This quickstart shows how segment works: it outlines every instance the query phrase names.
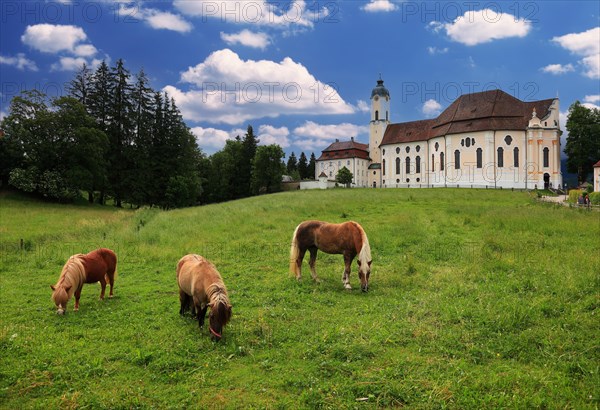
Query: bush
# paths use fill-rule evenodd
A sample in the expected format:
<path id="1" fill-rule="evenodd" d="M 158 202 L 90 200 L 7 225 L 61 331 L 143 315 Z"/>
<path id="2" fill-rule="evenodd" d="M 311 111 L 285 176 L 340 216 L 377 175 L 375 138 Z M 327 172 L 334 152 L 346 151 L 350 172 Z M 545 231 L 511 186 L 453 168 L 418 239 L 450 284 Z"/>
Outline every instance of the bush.
<path id="1" fill-rule="evenodd" d="M 570 203 L 572 203 L 577 204 L 579 196 L 582 195 L 582 190 L 581 190 L 574 189 L 569 191 L 568 200 L 566 200 Z"/>
<path id="2" fill-rule="evenodd" d="M 589 194 L 591 204 L 594 205 L 600 205 L 600 192 L 593 192 Z"/>

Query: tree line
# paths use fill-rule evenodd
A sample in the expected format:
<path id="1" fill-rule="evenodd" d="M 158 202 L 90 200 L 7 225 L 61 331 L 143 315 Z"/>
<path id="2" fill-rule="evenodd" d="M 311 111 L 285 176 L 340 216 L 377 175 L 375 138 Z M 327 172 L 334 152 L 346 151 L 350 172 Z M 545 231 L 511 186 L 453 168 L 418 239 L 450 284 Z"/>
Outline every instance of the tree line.
<path id="1" fill-rule="evenodd" d="M 120 58 L 112 68 L 103 61 L 94 71 L 83 65 L 68 84 L 67 95 L 50 100 L 38 90 L 26 91 L 11 100 L 9 113 L 0 124 L 0 177 L 3 186 L 9 184 L 22 191 L 35 193 L 54 200 L 71 201 L 85 192 L 89 202 L 106 203 L 109 199 L 119 208 L 125 203 L 135 206 L 157 206 L 165 209 L 241 198 L 261 193 L 275 192 L 281 189 L 281 179 L 287 168 L 283 161 L 285 154 L 279 145 L 258 146 L 259 141 L 249 125 L 245 135 L 228 141 L 222 150 L 208 157 L 203 153 L 173 100 L 168 94 L 153 90 L 143 69 L 133 76 Z"/>

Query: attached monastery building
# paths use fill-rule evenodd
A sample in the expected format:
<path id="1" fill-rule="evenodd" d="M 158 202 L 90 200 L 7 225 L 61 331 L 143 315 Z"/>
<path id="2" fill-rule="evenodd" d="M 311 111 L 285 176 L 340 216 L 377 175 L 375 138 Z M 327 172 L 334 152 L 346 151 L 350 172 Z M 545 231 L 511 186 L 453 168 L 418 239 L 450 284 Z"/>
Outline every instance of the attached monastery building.
<path id="1" fill-rule="evenodd" d="M 316 163 L 315 178 L 325 176 L 332 181 L 340 169 L 345 166 L 354 174 L 353 187 L 481 187 L 530 189 L 539 188 L 556 188 L 562 186 L 562 176 L 560 170 L 560 151 L 559 102 L 558 98 L 527 102 L 522 101 L 500 90 L 495 90 L 463 95 L 457 99 L 436 118 L 402 123 L 390 123 L 390 94 L 380 78 L 371 94 L 371 118 L 369 126 L 369 145 L 353 141 L 336 141 L 324 150 Z"/>

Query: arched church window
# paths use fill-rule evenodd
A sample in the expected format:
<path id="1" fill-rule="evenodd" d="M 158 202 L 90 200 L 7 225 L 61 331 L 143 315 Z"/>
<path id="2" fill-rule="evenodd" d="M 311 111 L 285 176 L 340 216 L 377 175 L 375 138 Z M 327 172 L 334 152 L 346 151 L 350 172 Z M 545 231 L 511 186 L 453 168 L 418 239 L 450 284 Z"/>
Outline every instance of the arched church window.
<path id="1" fill-rule="evenodd" d="M 417 145 L 416 148 L 416 152 L 420 152 L 420 145 Z"/>
<path id="2" fill-rule="evenodd" d="M 443 171 L 444 171 L 445 167 L 445 158 L 444 152 L 441 152 L 440 155 L 440 170 Z"/>
<path id="3" fill-rule="evenodd" d="M 465 142 L 466 146 L 466 147 L 470 147 L 471 143 L 471 139 L 469 138 L 467 138 Z"/>
<path id="4" fill-rule="evenodd" d="M 543 167 L 549 167 L 549 148 L 545 147 L 543 150 Z"/>
<path id="5" fill-rule="evenodd" d="M 405 168 L 406 174 L 410 174 L 410 157 L 406 157 L 406 158 Z"/>
<path id="6" fill-rule="evenodd" d="M 482 149 L 480 148 L 479 147 L 476 151 L 476 158 L 477 168 L 482 168 Z"/>
<path id="7" fill-rule="evenodd" d="M 386 173 L 386 161 L 384 158 L 382 161 L 382 173 L 385 177 Z"/>
<path id="8" fill-rule="evenodd" d="M 506 144 L 507 145 L 511 145 L 512 141 L 512 137 L 509 135 L 507 135 L 504 139 L 504 140 Z"/>
<path id="9" fill-rule="evenodd" d="M 437 142 L 436 141 L 434 148 L 435 146 L 435 150 L 438 151 L 439 147 L 439 143 Z"/>
<path id="10" fill-rule="evenodd" d="M 455 169 L 460 169 L 460 152 L 459 150 L 455 150 L 454 154 L 455 160 Z"/>
<path id="11" fill-rule="evenodd" d="M 400 153 L 400 149 L 398 146 L 396 149 L 396 154 L 399 154 Z"/>
<path id="12" fill-rule="evenodd" d="M 409 153 L 410 151 L 410 146 L 407 146 L 405 150 L 406 150 L 406 153 Z"/>
<path id="13" fill-rule="evenodd" d="M 500 168 L 504 166 L 503 163 L 503 157 L 504 151 L 502 147 L 499 147 L 497 150 L 497 166 Z"/>
<path id="14" fill-rule="evenodd" d="M 377 109 L 375 112 L 375 120 L 376 122 L 379 118 L 379 113 Z"/>
<path id="15" fill-rule="evenodd" d="M 382 152 L 383 155 L 385 155 L 385 149 L 383 149 Z"/>
<path id="16" fill-rule="evenodd" d="M 397 157 L 395 161 L 396 169 L 396 174 L 400 174 L 400 162 L 401 162 L 399 157 Z"/>
<path id="17" fill-rule="evenodd" d="M 435 170 L 435 156 L 433 153 L 431 156 L 431 171 L 434 172 Z"/>
<path id="18" fill-rule="evenodd" d="M 416 159 L 416 173 L 420 173 L 421 171 L 421 160 L 420 156 L 417 156 Z"/>
<path id="19" fill-rule="evenodd" d="M 513 159 L 514 167 L 518 167 L 519 165 L 519 148 L 517 147 L 515 147 L 513 151 Z"/>

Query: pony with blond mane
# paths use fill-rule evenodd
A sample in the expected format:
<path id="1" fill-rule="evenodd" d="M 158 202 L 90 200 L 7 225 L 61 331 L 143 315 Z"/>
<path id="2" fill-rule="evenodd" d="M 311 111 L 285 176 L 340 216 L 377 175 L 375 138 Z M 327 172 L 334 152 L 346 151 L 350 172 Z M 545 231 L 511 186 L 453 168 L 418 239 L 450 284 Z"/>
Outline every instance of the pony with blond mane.
<path id="1" fill-rule="evenodd" d="M 342 254 L 344 259 L 345 267 L 342 279 L 343 284 L 346 289 L 352 289 L 349 281 L 352 260 L 358 255 L 359 275 L 362 291 L 368 291 L 368 283 L 370 278 L 372 258 L 368 239 L 366 233 L 358 223 L 351 221 L 339 224 L 333 224 L 320 221 L 311 220 L 300 223 L 294 231 L 290 252 L 290 273 L 294 273 L 297 279 L 301 280 L 301 269 L 302 261 L 307 250 L 311 253 L 309 263 L 313 280 L 318 281 L 315 267 L 318 250 L 331 254 Z"/>
<path id="2" fill-rule="evenodd" d="M 209 329 L 212 339 L 218 341 L 222 338 L 223 327 L 229 322 L 232 314 L 232 309 L 224 283 L 221 276 L 214 265 L 200 255 L 188 254 L 180 259 L 177 266 L 177 280 L 179 288 L 180 304 L 180 315 L 184 315 L 187 310 L 191 309 L 192 316 L 197 316 L 199 327 L 203 327 L 207 310 L 210 306 L 209 321 Z"/>
<path id="3" fill-rule="evenodd" d="M 75 302 L 74 311 L 78 311 L 81 292 L 84 284 L 100 282 L 101 286 L 100 300 L 104 299 L 106 284 L 110 283 L 110 290 L 109 297 L 113 297 L 113 290 L 116 273 L 117 256 L 111 249 L 101 248 L 86 254 L 77 254 L 70 257 L 65 264 L 58 281 L 55 285 L 49 285 L 53 291 L 52 297 L 57 309 L 57 313 L 61 315 L 65 313 L 68 301 L 75 295 Z"/>

